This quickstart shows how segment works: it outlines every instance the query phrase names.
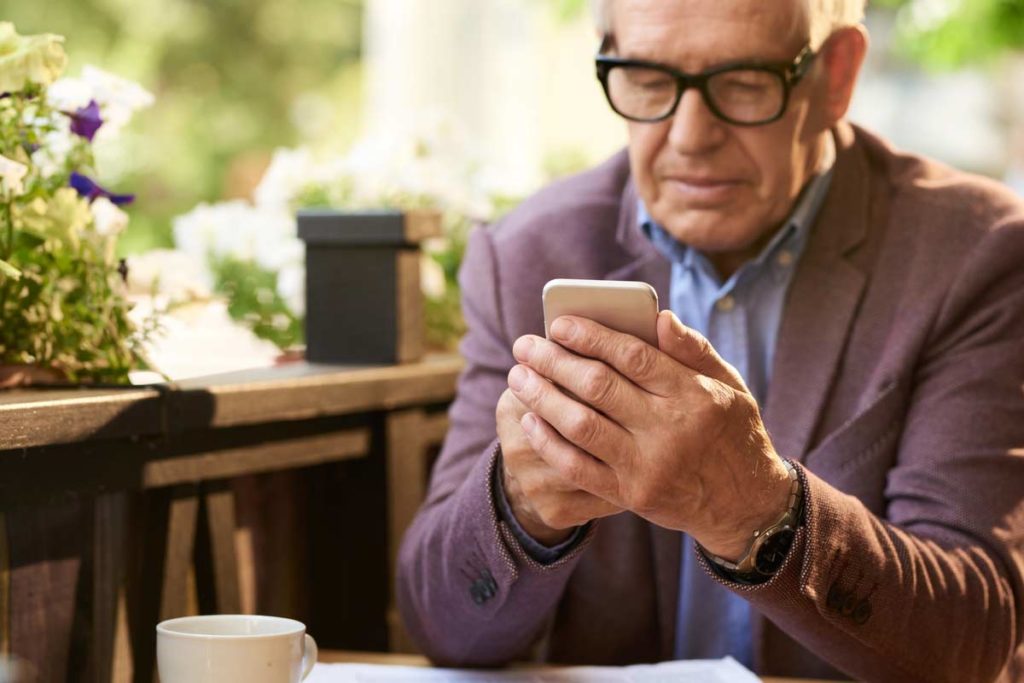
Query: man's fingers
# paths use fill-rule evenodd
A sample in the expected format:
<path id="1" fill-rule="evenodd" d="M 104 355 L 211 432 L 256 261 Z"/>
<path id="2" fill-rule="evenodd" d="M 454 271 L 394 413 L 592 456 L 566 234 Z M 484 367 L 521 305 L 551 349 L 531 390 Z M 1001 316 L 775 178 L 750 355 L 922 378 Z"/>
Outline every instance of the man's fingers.
<path id="1" fill-rule="evenodd" d="M 661 351 L 683 365 L 701 374 L 723 383 L 740 393 L 749 393 L 742 378 L 734 368 L 720 357 L 708 340 L 697 332 L 683 325 L 671 310 L 663 310 L 659 315 L 657 326 L 659 345 Z"/>
<path id="2" fill-rule="evenodd" d="M 668 366 L 671 362 L 650 345 L 636 337 L 615 331 L 586 318 L 574 316 L 561 316 L 552 323 L 550 330 L 553 340 L 578 354 L 602 361 L 610 366 L 632 382 L 650 393 L 663 396 L 669 394 L 673 388 L 673 374 Z"/>
<path id="3" fill-rule="evenodd" d="M 628 433 L 620 426 L 592 408 L 577 401 L 567 395 L 532 369 L 524 365 L 518 365 L 511 370 L 509 376 L 509 386 L 516 397 L 555 429 L 567 440 L 584 451 L 614 466 L 625 452 Z"/>
<path id="4" fill-rule="evenodd" d="M 535 452 L 543 460 L 565 480 L 582 490 L 613 503 L 617 492 L 616 476 L 610 467 L 568 441 L 548 423 L 533 413 L 527 413 L 520 422 Z"/>
<path id="5" fill-rule="evenodd" d="M 562 493 L 552 496 L 550 500 L 541 500 L 534 506 L 533 513 L 545 525 L 555 529 L 565 529 L 581 526 L 593 520 L 619 513 L 622 509 L 590 493 L 577 489 L 570 493 Z"/>
<path id="6" fill-rule="evenodd" d="M 513 352 L 518 361 L 528 365 L 540 374 L 566 390 L 586 404 L 595 408 L 610 419 L 623 426 L 635 424 L 644 416 L 646 410 L 645 395 L 637 386 L 602 361 L 583 357 L 566 349 L 559 344 L 533 335 L 525 335 L 515 342 Z"/>

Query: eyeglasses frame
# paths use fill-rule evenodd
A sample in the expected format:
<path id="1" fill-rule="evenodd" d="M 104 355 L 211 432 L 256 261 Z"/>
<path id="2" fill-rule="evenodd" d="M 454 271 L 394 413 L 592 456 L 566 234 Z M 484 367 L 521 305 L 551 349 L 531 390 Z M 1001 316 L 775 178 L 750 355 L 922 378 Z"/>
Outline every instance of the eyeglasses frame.
<path id="1" fill-rule="evenodd" d="M 791 92 L 809 71 L 817 54 L 808 43 L 791 63 L 754 61 L 744 62 L 730 62 L 696 74 L 689 74 L 664 64 L 642 60 L 620 58 L 604 54 L 610 42 L 610 36 L 605 36 L 595 57 L 597 76 L 602 85 L 608 103 L 615 112 L 627 120 L 644 123 L 654 123 L 666 120 L 673 117 L 686 90 L 695 88 L 700 92 L 706 105 L 717 118 L 732 125 L 748 127 L 767 125 L 782 118 L 787 110 Z M 708 81 L 713 77 L 725 72 L 740 70 L 763 71 L 779 76 L 783 84 L 783 98 L 779 111 L 771 118 L 754 122 L 737 121 L 723 114 L 715 104 L 707 86 Z M 644 118 L 629 116 L 620 111 L 613 102 L 608 83 L 609 74 L 614 67 L 639 67 L 657 70 L 673 77 L 676 82 L 676 98 L 666 114 L 652 118 Z"/>

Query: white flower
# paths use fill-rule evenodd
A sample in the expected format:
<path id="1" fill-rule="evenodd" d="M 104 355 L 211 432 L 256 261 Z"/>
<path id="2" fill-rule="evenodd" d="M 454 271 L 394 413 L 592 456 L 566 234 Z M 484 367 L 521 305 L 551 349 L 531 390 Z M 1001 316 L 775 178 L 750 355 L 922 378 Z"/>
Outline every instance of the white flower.
<path id="1" fill-rule="evenodd" d="M 46 96 L 47 101 L 55 108 L 65 111 L 73 111 L 88 105 L 93 96 L 92 88 L 83 78 L 65 77 L 56 81 L 47 89 Z"/>
<path id="2" fill-rule="evenodd" d="M 287 208 L 302 190 L 312 183 L 316 164 L 312 154 L 307 148 L 289 149 L 280 148 L 275 151 L 270 164 L 254 193 L 255 203 L 260 206 L 279 208 Z"/>
<path id="3" fill-rule="evenodd" d="M 261 217 L 252 222 L 250 228 L 253 232 L 254 250 L 254 259 L 264 269 L 274 272 L 294 263 L 302 263 L 304 259 L 304 246 L 297 236 L 296 220 L 291 214 L 279 211 L 266 210 L 255 212 Z"/>
<path id="4" fill-rule="evenodd" d="M 174 380 L 260 367 L 272 367 L 281 351 L 271 342 L 258 338 L 253 332 L 231 318 L 225 301 L 213 300 L 178 307 L 159 317 L 161 330 L 145 341 L 146 355 L 156 368 Z M 155 302 L 141 300 L 131 314 L 134 320 L 143 320 L 146 313 L 161 309 Z"/>
<path id="5" fill-rule="evenodd" d="M 4 156 L 0 155 L 0 189 L 5 197 L 9 198 L 22 195 L 25 191 L 23 183 L 24 178 L 29 169 L 26 165 L 8 158 Z"/>
<path id="6" fill-rule="evenodd" d="M 242 199 L 213 205 L 200 204 L 193 211 L 174 219 L 174 234 L 177 247 L 204 263 L 211 257 L 220 258 L 228 257 L 244 261 L 254 261 L 265 270 L 276 272 L 283 268 L 303 261 L 304 250 L 301 241 L 297 238 L 295 218 L 287 209 L 255 207 Z"/>
<path id="7" fill-rule="evenodd" d="M 429 298 L 436 300 L 443 298 L 446 290 L 446 282 L 444 270 L 438 262 L 431 256 L 427 253 L 423 253 L 421 257 L 421 291 Z"/>
<path id="8" fill-rule="evenodd" d="M 69 155 L 73 149 L 76 141 L 76 136 L 71 132 L 69 118 L 62 116 L 58 120 L 53 122 L 55 129 L 48 132 L 42 138 L 40 148 L 32 154 L 32 160 L 39 173 L 44 179 L 48 178 L 64 169 Z"/>
<path id="9" fill-rule="evenodd" d="M 220 257 L 232 257 L 244 260 L 252 259 L 254 252 L 253 236 L 249 228 L 253 220 L 259 218 L 258 213 L 243 199 L 211 205 L 203 203 L 187 214 L 175 218 L 173 224 L 175 243 L 178 248 L 192 255 L 204 263 L 209 255 Z"/>
<path id="10" fill-rule="evenodd" d="M 130 294 L 138 296 L 149 295 L 155 291 L 158 297 L 177 303 L 210 298 L 210 286 L 206 280 L 202 263 L 196 260 L 192 255 L 176 250 L 159 249 L 128 257 L 128 286 Z"/>
<path id="11" fill-rule="evenodd" d="M 305 263 L 297 263 L 285 267 L 278 272 L 277 285 L 277 291 L 288 307 L 295 315 L 300 317 L 305 314 Z"/>
<path id="12" fill-rule="evenodd" d="M 96 233 L 103 237 L 111 237 L 119 235 L 127 227 L 129 220 L 128 215 L 106 197 L 100 197 L 92 202 L 91 207 Z"/>
<path id="13" fill-rule="evenodd" d="M 63 48 L 64 37 L 51 34 L 19 36 L 11 22 L 3 21 L 0 25 L 0 92 L 11 92 L 20 91 L 28 84 L 37 84 L 45 87 L 53 83 L 63 70 L 68 60 Z"/>
<path id="14" fill-rule="evenodd" d="M 154 101 L 153 95 L 136 83 L 107 72 L 88 64 L 83 69 L 80 78 L 63 78 L 52 84 L 47 93 L 47 99 L 54 107 L 67 111 L 73 111 L 88 105 L 92 99 L 99 104 L 104 124 L 97 133 L 97 140 L 115 136 L 131 119 L 135 112 L 152 105 Z"/>

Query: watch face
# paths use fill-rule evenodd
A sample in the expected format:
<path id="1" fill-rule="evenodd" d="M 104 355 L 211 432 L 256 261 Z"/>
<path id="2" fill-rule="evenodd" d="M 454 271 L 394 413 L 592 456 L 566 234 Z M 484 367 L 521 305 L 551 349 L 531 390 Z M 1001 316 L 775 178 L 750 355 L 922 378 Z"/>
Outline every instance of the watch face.
<path id="1" fill-rule="evenodd" d="M 764 575 L 774 575 L 781 566 L 795 538 L 795 530 L 787 526 L 778 530 L 765 539 L 758 551 L 754 562 L 755 568 L 758 572 Z"/>

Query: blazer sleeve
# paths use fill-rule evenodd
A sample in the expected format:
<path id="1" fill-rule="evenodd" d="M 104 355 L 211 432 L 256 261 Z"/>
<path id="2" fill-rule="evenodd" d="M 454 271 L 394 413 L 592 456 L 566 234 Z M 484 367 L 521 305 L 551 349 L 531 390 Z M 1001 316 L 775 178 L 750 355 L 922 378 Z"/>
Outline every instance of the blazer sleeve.
<path id="1" fill-rule="evenodd" d="M 885 513 L 877 517 L 857 498 L 845 494 L 803 467 L 807 518 L 780 573 L 761 586 L 741 586 L 711 575 L 734 590 L 743 593 L 757 609 L 812 651 L 860 681 L 966 681 L 1019 680 L 1007 666 L 1021 645 L 1024 622 L 1024 220 L 992 230 L 980 243 L 952 284 L 919 365 L 908 380 L 909 411 L 899 430 L 883 430 L 899 439 L 896 459 L 885 481 Z M 873 457 L 871 452 L 842 454 L 856 467 L 856 459 Z"/>
<path id="2" fill-rule="evenodd" d="M 458 383 L 457 397 L 450 408 L 450 429 L 441 454 L 434 467 L 427 497 L 402 542 L 397 567 L 397 603 L 410 636 L 433 662 L 459 666 L 499 665 L 526 656 L 554 610 L 588 537 L 555 562 L 543 566 L 528 556 L 496 509 L 492 482 L 500 448 L 496 435 L 495 407 L 507 385 L 507 374 L 515 362 L 511 352 L 512 342 L 502 321 L 500 264 L 496 258 L 490 229 L 478 228 L 471 234 L 459 276 L 468 331 L 459 348 L 467 363 Z"/>

